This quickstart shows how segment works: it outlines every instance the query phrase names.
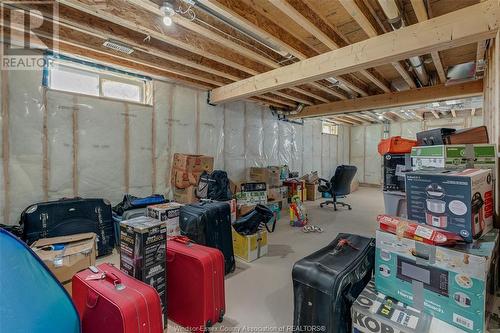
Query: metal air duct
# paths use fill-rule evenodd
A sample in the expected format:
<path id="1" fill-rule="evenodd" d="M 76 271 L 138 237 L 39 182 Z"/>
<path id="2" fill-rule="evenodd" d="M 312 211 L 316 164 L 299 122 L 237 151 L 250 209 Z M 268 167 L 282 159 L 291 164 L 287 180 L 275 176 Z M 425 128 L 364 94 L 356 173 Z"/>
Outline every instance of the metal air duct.
<path id="1" fill-rule="evenodd" d="M 388 21 L 393 29 L 393 30 L 397 30 L 405 26 L 404 20 L 400 13 L 395 1 L 396 0 L 378 0 L 381 7 L 388 19 Z M 409 61 L 418 78 L 419 81 L 422 86 L 426 86 L 429 85 L 429 76 L 426 70 L 423 62 L 420 56 L 410 57 Z"/>

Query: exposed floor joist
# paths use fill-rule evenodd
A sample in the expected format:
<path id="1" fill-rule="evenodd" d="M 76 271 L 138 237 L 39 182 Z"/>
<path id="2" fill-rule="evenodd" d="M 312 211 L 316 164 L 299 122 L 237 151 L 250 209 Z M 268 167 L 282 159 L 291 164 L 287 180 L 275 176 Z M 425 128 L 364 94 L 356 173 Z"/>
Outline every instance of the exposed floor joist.
<path id="1" fill-rule="evenodd" d="M 211 102 L 216 104 L 264 93 L 270 91 L 313 81 L 324 78 L 350 73 L 364 69 L 432 52 L 456 47 L 495 37 L 500 25 L 500 3 L 495 0 L 490 0 L 485 2 L 459 10 L 382 35 L 377 36 L 340 49 L 335 50 L 277 69 L 234 83 L 213 90 L 211 94 Z M 478 18 L 471 21 L 470 17 Z"/>
<path id="2" fill-rule="evenodd" d="M 481 79 L 476 81 L 446 86 L 442 85 L 427 87 L 411 90 L 376 95 L 344 101 L 341 101 L 324 104 L 305 107 L 301 113 L 290 117 L 291 118 L 302 118 L 317 117 L 337 114 L 341 113 L 363 111 L 373 109 L 382 109 L 409 105 L 420 104 L 451 99 L 479 96 L 483 95 L 483 83 Z"/>
<path id="3" fill-rule="evenodd" d="M 354 0 L 339 0 L 342 5 L 363 30 L 367 35 L 370 38 L 378 36 L 379 34 L 371 22 L 369 21 L 368 16 L 369 13 L 364 13 L 362 9 L 358 6 Z M 415 83 L 405 68 L 402 67 L 399 62 L 393 62 L 392 65 L 405 81 L 409 86 L 411 88 L 416 88 Z M 361 73 L 369 79 L 379 87 L 382 91 L 387 92 L 391 91 L 387 84 L 386 84 L 369 73 L 363 72 Z"/>

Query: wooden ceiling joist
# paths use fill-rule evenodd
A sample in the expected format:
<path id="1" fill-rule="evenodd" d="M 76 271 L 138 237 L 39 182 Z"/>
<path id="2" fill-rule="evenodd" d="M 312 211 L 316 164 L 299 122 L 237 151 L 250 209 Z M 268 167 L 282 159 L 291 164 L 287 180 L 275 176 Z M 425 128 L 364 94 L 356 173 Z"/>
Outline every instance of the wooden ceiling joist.
<path id="1" fill-rule="evenodd" d="M 259 14 L 256 10 L 242 1 L 222 0 L 200 0 L 200 3 L 216 11 L 221 15 L 243 27 L 255 33 L 265 40 L 269 40 L 273 44 L 278 46 L 281 50 L 289 53 L 298 59 L 303 60 L 308 58 L 317 54 L 316 52 L 312 51 L 303 42 L 291 35 L 276 23 Z M 350 89 L 355 91 L 363 96 L 369 95 L 360 87 L 346 78 L 335 78 L 341 81 L 345 81 L 345 85 Z M 294 16 L 300 16 L 310 29 L 314 29 L 313 24 L 294 9 L 290 9 L 291 6 L 289 2 L 294 0 L 289 0 L 285 3 L 288 9 L 295 11 Z M 326 89 L 314 86 L 312 82 L 309 84 L 319 89 L 323 90 L 327 93 L 341 99 L 347 98 L 345 95 L 334 90 Z M 323 38 L 331 38 L 324 33 Z M 334 40 L 329 44 L 333 46 Z"/>
<path id="2" fill-rule="evenodd" d="M 379 34 L 376 29 L 374 23 L 373 25 L 367 17 L 371 17 L 371 13 L 369 13 L 361 8 L 354 0 L 339 0 L 342 5 L 348 12 L 351 16 L 358 24 L 367 35 L 370 38 L 378 36 Z M 416 87 L 415 83 L 404 67 L 401 66 L 399 62 L 392 62 L 392 64 L 396 70 L 412 89 Z M 380 89 L 385 92 L 389 92 L 391 91 L 387 84 L 375 76 L 371 73 L 362 72 L 362 74 L 373 82 Z"/>
<path id="3" fill-rule="evenodd" d="M 411 0 L 411 4 L 412 6 L 418 21 L 420 22 L 428 20 L 429 18 L 426 7 L 424 1 L 425 0 Z"/>
<path id="4" fill-rule="evenodd" d="M 483 84 L 482 80 L 478 80 L 470 82 L 446 86 L 440 85 L 398 92 L 393 92 L 384 94 L 374 95 L 366 97 L 306 107 L 299 115 L 294 115 L 293 118 L 305 118 L 331 115 L 341 113 L 363 111 L 373 109 L 382 109 L 417 104 L 422 104 L 442 100 L 455 99 L 478 96 L 482 96 L 483 92 Z"/>
<path id="5" fill-rule="evenodd" d="M 211 92 L 211 102 L 217 104 L 260 94 L 274 90 L 353 72 L 423 54 L 465 45 L 482 40 L 492 38 L 496 35 L 500 24 L 500 3 L 495 0 L 488 1 L 459 10 L 422 22 L 338 49 L 277 69 L 215 89 Z M 476 18 L 471 21 L 470 17 Z"/>
<path id="6" fill-rule="evenodd" d="M 453 118 L 456 118 L 456 111 L 453 109 L 451 109 L 451 113 Z"/>
<path id="7" fill-rule="evenodd" d="M 440 56 L 438 51 L 432 51 L 431 54 L 431 56 L 437 72 L 438 74 L 439 79 L 442 84 L 446 83 L 446 76 L 441 60 Z"/>
<path id="8" fill-rule="evenodd" d="M 434 110 L 430 110 L 430 111 L 432 114 L 436 119 L 440 119 L 439 113 Z"/>

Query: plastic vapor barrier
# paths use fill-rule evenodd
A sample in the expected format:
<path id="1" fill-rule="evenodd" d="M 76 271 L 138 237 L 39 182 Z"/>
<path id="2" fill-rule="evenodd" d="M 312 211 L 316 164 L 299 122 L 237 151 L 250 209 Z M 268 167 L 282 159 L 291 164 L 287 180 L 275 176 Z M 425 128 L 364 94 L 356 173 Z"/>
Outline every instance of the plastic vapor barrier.
<path id="1" fill-rule="evenodd" d="M 317 170 L 322 177 L 331 178 L 338 163 L 348 163 L 349 149 L 349 128 L 339 127 L 339 136 L 323 134 L 320 120 L 306 120 L 303 125 L 277 120 L 267 107 L 251 102 L 237 102 L 214 106 L 207 104 L 207 93 L 171 83 L 153 81 L 153 106 L 50 90 L 41 86 L 42 73 L 38 71 L 10 71 L 8 77 L 9 95 L 8 124 L 0 117 L 0 133 L 7 128 L 9 153 L 0 165 L 0 208 L 7 224 L 17 224 L 21 211 L 32 203 L 75 196 L 107 198 L 114 204 L 121 200 L 125 191 L 137 196 L 145 196 L 154 192 L 170 195 L 170 180 L 171 160 L 174 153 L 202 154 L 214 157 L 216 169 L 226 170 L 230 178 L 236 181 L 245 180 L 248 167 L 286 164 L 300 174 Z M 4 163 L 8 163 L 9 188 L 5 191 Z"/>

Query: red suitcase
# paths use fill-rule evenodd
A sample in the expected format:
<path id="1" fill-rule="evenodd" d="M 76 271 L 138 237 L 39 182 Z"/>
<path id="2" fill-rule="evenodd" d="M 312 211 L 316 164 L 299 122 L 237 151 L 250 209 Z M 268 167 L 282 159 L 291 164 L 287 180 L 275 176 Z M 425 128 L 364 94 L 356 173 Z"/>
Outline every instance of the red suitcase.
<path id="1" fill-rule="evenodd" d="M 183 236 L 169 237 L 167 244 L 167 290 L 168 318 L 180 325 L 196 332 L 203 331 L 217 322 L 221 322 L 225 313 L 224 268 L 224 256 L 220 250 L 191 243 L 190 239 Z"/>
<path id="2" fill-rule="evenodd" d="M 161 306 L 159 295 L 154 288 L 122 272 L 110 264 L 102 264 L 97 267 L 99 272 L 95 273 L 89 269 L 80 272 L 72 278 L 72 297 L 81 319 L 82 327 L 82 333 L 163 333 L 163 328 Z"/>

